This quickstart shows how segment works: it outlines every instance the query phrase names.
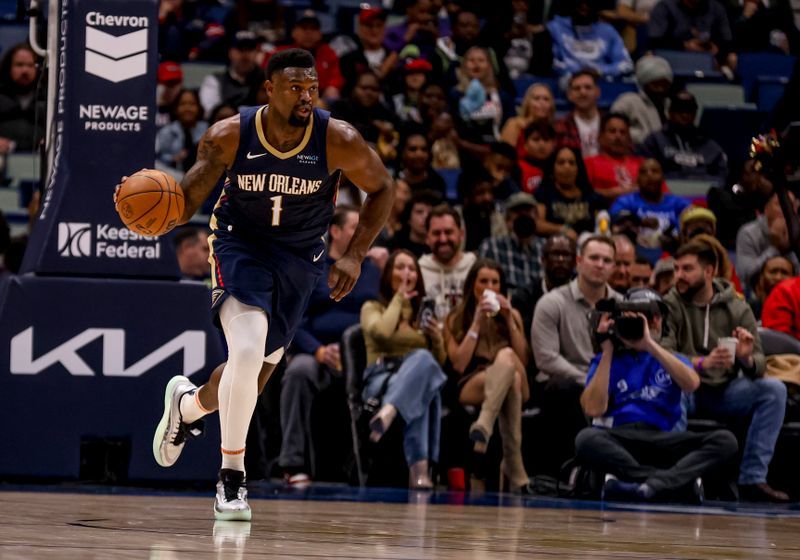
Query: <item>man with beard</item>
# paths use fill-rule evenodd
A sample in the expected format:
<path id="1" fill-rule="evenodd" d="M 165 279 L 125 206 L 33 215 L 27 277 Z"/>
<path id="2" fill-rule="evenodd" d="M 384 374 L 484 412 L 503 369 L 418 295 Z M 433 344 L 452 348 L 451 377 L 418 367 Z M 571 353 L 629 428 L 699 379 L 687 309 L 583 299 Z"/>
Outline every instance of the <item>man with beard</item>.
<path id="1" fill-rule="evenodd" d="M 541 279 L 541 251 L 543 239 L 536 235 L 537 202 L 530 194 L 517 191 L 506 200 L 506 222 L 510 234 L 500 237 L 492 237 L 484 240 L 478 250 L 478 256 L 496 261 L 502 268 L 511 294 L 517 289 Z"/>
<path id="2" fill-rule="evenodd" d="M 630 133 L 632 141 L 637 145 L 643 142 L 649 135 L 662 129 L 667 117 L 666 110 L 666 102 L 673 80 L 673 73 L 668 61 L 660 56 L 646 55 L 639 59 L 636 64 L 635 71 L 636 81 L 641 91 L 624 93 L 615 100 L 611 108 L 612 112 L 626 115 L 630 123 Z"/>
<path id="3" fill-rule="evenodd" d="M 512 300 L 512 307 L 520 312 L 525 330 L 526 338 L 530 341 L 530 333 L 533 316 L 536 305 L 543 295 L 558 287 L 562 286 L 571 280 L 575 271 L 576 257 L 576 246 L 575 241 L 564 235 L 555 235 L 548 238 L 544 243 L 542 251 L 542 263 L 543 277 L 515 291 Z"/>
<path id="4" fill-rule="evenodd" d="M 613 289 L 621 293 L 625 293 L 631 286 L 631 268 L 635 262 L 636 254 L 634 245 L 628 237 L 624 235 L 615 235 L 612 237 L 615 247 L 615 251 L 614 268 L 609 283 Z"/>
<path id="5" fill-rule="evenodd" d="M 531 331 L 531 346 L 539 373 L 536 379 L 545 382 L 542 398 L 542 414 L 547 426 L 552 427 L 546 435 L 548 452 L 541 457 L 545 472 L 556 474 L 563 462 L 574 456 L 574 441 L 579 431 L 588 425 L 580 404 L 580 397 L 584 387 L 590 364 L 595 355 L 592 335 L 595 306 L 599 300 L 611 298 L 619 300 L 623 297 L 607 284 L 613 270 L 615 247 L 611 239 L 604 236 L 591 236 L 582 243 L 576 260 L 577 278 L 545 294 L 536 305 Z"/>
<path id="6" fill-rule="evenodd" d="M 694 96 L 689 91 L 681 91 L 673 96 L 669 108 L 668 122 L 663 129 L 650 135 L 641 147 L 644 156 L 656 158 L 662 166 L 666 179 L 702 179 L 715 181 L 722 185 L 727 178 L 728 170 L 727 156 L 720 146 L 713 140 L 703 135 L 694 123 L 697 115 L 698 105 Z"/>
<path id="7" fill-rule="evenodd" d="M 602 350 L 592 361 L 580 402 L 586 415 L 594 419 L 593 426 L 583 429 L 575 439 L 576 456 L 583 464 L 610 475 L 603 487 L 602 496 L 603 500 L 636 501 L 652 501 L 667 498 L 682 498 L 675 493 L 692 486 L 692 502 L 702 502 L 704 498 L 700 477 L 719 470 L 735 455 L 738 446 L 735 436 L 726 429 L 697 433 L 674 430 L 682 415 L 681 404 L 682 394 L 695 392 L 701 381 L 687 358 L 665 350 L 659 343 L 667 307 L 658 293 L 648 288 L 635 288 L 626 293 L 625 301 L 636 304 L 648 310 L 637 315 L 643 326 L 643 337 L 634 340 L 612 337 L 609 332 L 616 322 L 607 313 L 602 316 L 594 334 Z"/>
<path id="8" fill-rule="evenodd" d="M 37 57 L 27 44 L 19 44 L 10 49 L 5 55 L 0 63 L 0 158 L 16 147 L 18 151 L 32 151 L 42 139 L 44 131 L 44 100 L 36 93 L 37 71 Z"/>
<path id="9" fill-rule="evenodd" d="M 694 395 L 688 411 L 694 408 L 699 415 L 718 419 L 751 418 L 738 477 L 740 499 L 751 501 L 788 502 L 788 495 L 770 487 L 767 482 L 768 468 L 784 418 L 787 393 L 784 384 L 779 380 L 764 376 L 766 362 L 753 313 L 747 304 L 737 297 L 731 283 L 714 277 L 718 258 L 711 246 L 699 240 L 693 240 L 681 246 L 676 254 L 676 285 L 664 298 L 669 309 L 668 322 L 669 329 L 663 341 L 663 347 L 687 356 L 700 377 L 701 385 Z"/>
<path id="10" fill-rule="evenodd" d="M 180 183 L 187 203 L 179 224 L 186 223 L 213 189 L 222 173 L 228 174 L 224 192 L 211 218 L 212 312 L 225 333 L 228 349 L 228 362 L 213 372 L 208 382 L 199 388 L 184 376 L 173 376 L 164 392 L 164 412 L 154 435 L 153 452 L 157 463 L 167 468 L 176 462 L 196 421 L 217 408 L 220 412 L 222 461 L 214 506 L 215 518 L 223 520 L 251 520 L 245 477 L 245 441 L 257 398 L 297 331 L 311 296 L 328 263 L 327 285 L 332 299 L 340 301 L 352 290 L 361 273 L 361 263 L 388 216 L 393 203 L 392 181 L 381 161 L 352 126 L 313 106 L 319 99 L 319 84 L 314 58 L 306 51 L 292 48 L 271 57 L 264 86 L 270 97 L 270 104 L 246 109 L 213 125 L 202 138 L 196 162 Z M 338 185 L 342 174 L 367 193 L 357 226 L 343 253 L 332 264 L 324 261 L 326 246 L 323 237 L 333 216 Z"/>
<path id="11" fill-rule="evenodd" d="M 436 304 L 436 315 L 440 320 L 444 319 L 451 310 L 462 298 L 464 281 L 469 270 L 476 260 L 475 254 L 471 252 L 464 252 L 461 247 L 464 235 L 461 218 L 455 210 L 446 204 L 440 204 L 432 209 L 426 218 L 426 242 L 431 252 L 421 257 L 419 263 L 425 287 L 426 296 L 434 299 Z"/>

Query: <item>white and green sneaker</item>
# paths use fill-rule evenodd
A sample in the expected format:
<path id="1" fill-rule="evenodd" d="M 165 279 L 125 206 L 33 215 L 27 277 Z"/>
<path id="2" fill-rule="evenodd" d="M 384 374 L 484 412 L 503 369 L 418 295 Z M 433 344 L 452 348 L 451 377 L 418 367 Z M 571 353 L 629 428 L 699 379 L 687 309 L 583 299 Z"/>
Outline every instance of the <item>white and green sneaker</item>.
<path id="1" fill-rule="evenodd" d="M 184 376 L 179 375 L 172 378 L 166 387 L 164 398 L 164 411 L 153 438 L 153 452 L 156 462 L 163 467 L 170 467 L 177 461 L 187 440 L 191 437 L 197 437 L 202 433 L 204 424 L 201 419 L 190 425 L 183 422 L 180 410 L 180 400 L 183 395 L 197 390 L 196 386 Z"/>
<path id="2" fill-rule="evenodd" d="M 219 482 L 217 483 L 214 507 L 215 519 L 225 521 L 251 521 L 251 509 L 247 500 L 247 494 L 246 481 L 244 472 L 226 468 L 219 471 Z"/>

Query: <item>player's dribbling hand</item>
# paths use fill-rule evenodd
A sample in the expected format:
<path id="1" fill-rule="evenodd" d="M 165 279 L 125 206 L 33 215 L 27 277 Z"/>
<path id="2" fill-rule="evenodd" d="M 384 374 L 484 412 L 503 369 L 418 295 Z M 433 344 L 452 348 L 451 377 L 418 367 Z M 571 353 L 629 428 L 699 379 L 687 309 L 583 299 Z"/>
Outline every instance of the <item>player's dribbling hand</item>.
<path id="1" fill-rule="evenodd" d="M 115 205 L 115 207 L 118 201 L 118 194 L 120 190 L 123 183 L 127 180 L 129 176 L 126 175 L 121 177 L 120 182 L 116 185 L 113 197 L 113 201 Z M 145 171 L 146 169 L 147 168 L 143 168 L 138 171 Z"/>
<path id="2" fill-rule="evenodd" d="M 331 290 L 330 297 L 338 302 L 350 292 L 354 286 L 360 275 L 361 267 L 360 261 L 351 257 L 345 256 L 331 264 L 328 281 L 328 285 Z"/>

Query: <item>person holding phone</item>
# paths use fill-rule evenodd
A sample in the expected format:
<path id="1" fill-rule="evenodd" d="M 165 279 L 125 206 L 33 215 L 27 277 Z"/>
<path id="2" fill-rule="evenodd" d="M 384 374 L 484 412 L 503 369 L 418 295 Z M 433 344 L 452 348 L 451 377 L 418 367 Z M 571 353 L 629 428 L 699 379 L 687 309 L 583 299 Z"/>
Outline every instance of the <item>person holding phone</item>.
<path id="1" fill-rule="evenodd" d="M 378 400 L 383 404 L 370 421 L 370 440 L 378 442 L 399 415 L 405 421 L 404 434 L 404 449 L 410 476 L 410 488 L 429 489 L 434 486 L 429 474 L 429 463 L 438 461 L 441 411 L 441 390 L 447 379 L 441 367 L 446 357 L 441 328 L 433 313 L 427 313 L 425 320 L 420 322 L 420 311 L 425 294 L 424 284 L 417 260 L 411 252 L 400 249 L 391 254 L 381 275 L 378 300 L 369 300 L 362 306 L 360 319 L 367 351 L 367 367 L 364 373 L 363 401 Z"/>
<path id="2" fill-rule="evenodd" d="M 701 383 L 697 391 L 691 395 L 688 410 L 704 417 L 725 420 L 736 418 L 749 419 L 749 427 L 744 443 L 738 478 L 740 499 L 746 501 L 788 502 L 790 498 L 786 493 L 771 487 L 767 481 L 768 469 L 784 419 L 787 396 L 786 386 L 778 379 L 764 376 L 766 363 L 754 315 L 748 305 L 735 294 L 732 284 L 723 279 L 715 277 L 718 261 L 717 255 L 712 246 L 701 240 L 695 239 L 679 247 L 675 257 L 676 286 L 663 298 L 669 309 L 669 330 L 662 343 L 664 347 L 689 357 Z M 736 343 L 724 339 L 735 337 Z"/>
<path id="3" fill-rule="evenodd" d="M 445 327 L 448 355 L 453 367 L 461 376 L 458 383 L 460 402 L 464 405 L 481 406 L 479 418 L 471 425 L 469 434 L 476 452 L 485 453 L 498 418 L 503 448 L 502 473 L 507 480 L 512 491 L 525 494 L 532 493 L 521 453 L 521 422 L 522 404 L 531 396 L 525 368 L 530 356 L 520 313 L 512 307 L 506 295 L 507 288 L 503 271 L 499 264 L 489 259 L 478 259 L 468 273 L 464 285 L 464 298 L 447 317 Z"/>

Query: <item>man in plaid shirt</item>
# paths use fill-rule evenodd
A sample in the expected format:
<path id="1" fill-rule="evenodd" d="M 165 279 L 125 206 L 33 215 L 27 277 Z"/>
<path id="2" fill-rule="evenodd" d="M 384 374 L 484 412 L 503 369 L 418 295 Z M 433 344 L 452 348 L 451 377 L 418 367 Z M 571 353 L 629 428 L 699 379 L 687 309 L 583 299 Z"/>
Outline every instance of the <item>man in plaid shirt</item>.
<path id="1" fill-rule="evenodd" d="M 559 147 L 569 147 L 580 151 L 583 158 L 597 155 L 599 151 L 598 139 L 600 130 L 600 121 L 601 115 L 597 104 L 600 96 L 599 77 L 595 70 L 586 69 L 575 73 L 569 78 L 567 90 L 567 97 L 574 107 L 570 113 L 554 124 L 557 134 L 557 143 Z"/>
<path id="2" fill-rule="evenodd" d="M 542 271 L 541 259 L 543 240 L 536 236 L 537 201 L 529 193 L 517 192 L 508 198 L 506 204 L 506 220 L 510 233 L 506 236 L 485 238 L 478 249 L 479 256 L 497 261 L 503 270 L 510 289 L 520 288 L 541 279 Z"/>

